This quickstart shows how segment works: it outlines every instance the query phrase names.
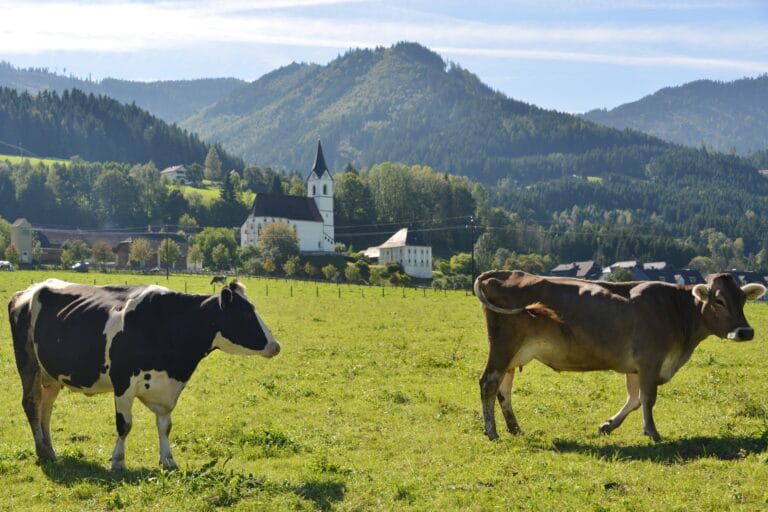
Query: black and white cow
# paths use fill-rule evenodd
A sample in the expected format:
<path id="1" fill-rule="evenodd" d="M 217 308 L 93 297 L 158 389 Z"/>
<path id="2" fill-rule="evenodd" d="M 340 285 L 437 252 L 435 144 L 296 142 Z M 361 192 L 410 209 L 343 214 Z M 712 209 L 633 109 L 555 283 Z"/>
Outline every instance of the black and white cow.
<path id="1" fill-rule="evenodd" d="M 50 419 L 54 401 L 63 386 L 88 395 L 114 391 L 118 439 L 111 460 L 113 470 L 124 469 L 125 442 L 132 425 L 131 407 L 136 397 L 155 413 L 159 440 L 160 464 L 167 469 L 176 467 L 170 448 L 171 414 L 184 387 L 201 360 L 216 348 L 234 354 L 256 354 L 271 358 L 280 352 L 280 346 L 246 297 L 244 286 L 234 281 L 218 294 L 210 296 L 181 294 L 160 286 L 88 286 L 51 279 L 15 293 L 8 306 L 16 360 L 23 387 L 22 404 L 30 424 L 38 458 L 51 459 L 56 457 L 50 434 Z"/>

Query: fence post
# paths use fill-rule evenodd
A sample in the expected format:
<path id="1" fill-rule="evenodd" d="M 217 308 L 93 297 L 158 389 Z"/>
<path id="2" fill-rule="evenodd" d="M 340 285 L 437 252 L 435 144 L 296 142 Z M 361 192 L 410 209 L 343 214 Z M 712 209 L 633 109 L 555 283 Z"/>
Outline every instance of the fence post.
<path id="1" fill-rule="evenodd" d="M 290 289 L 290 297 L 293 297 L 293 287 L 291 284 Z"/>
<path id="2" fill-rule="evenodd" d="M 381 287 L 382 297 L 386 296 L 385 295 L 385 289 L 383 285 Z"/>
<path id="3" fill-rule="evenodd" d="M 338 297 L 340 298 L 341 296 L 341 292 L 340 287 L 337 288 L 338 292 Z"/>
<path id="4" fill-rule="evenodd" d="M 316 297 L 319 297 L 319 288 L 317 284 L 316 287 Z"/>
<path id="5" fill-rule="evenodd" d="M 405 287 L 402 287 L 402 297 L 405 298 Z"/>
<path id="6" fill-rule="evenodd" d="M 265 283 L 266 291 L 266 296 L 268 297 L 269 294 L 269 290 L 268 283 L 269 282 Z"/>

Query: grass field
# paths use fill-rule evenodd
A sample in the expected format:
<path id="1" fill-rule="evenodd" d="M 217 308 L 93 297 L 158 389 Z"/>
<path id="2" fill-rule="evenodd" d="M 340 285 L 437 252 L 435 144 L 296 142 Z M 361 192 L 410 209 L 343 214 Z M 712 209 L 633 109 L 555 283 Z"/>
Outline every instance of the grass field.
<path id="1" fill-rule="evenodd" d="M 29 160 L 30 164 L 34 166 L 41 162 L 46 166 L 49 167 L 54 163 L 66 163 L 67 160 L 58 159 L 40 158 L 28 157 L 24 157 L 9 155 L 0 154 L 0 162 L 7 161 L 11 163 L 17 165 L 25 160 Z"/>
<path id="2" fill-rule="evenodd" d="M 49 276 L 36 272 L 0 273 L 0 500 L 1 510 L 207 510 L 219 508 L 250 510 L 756 510 L 768 508 L 768 388 L 764 383 L 768 370 L 768 310 L 764 304 L 748 304 L 747 315 L 758 333 L 754 342 L 738 344 L 708 338 L 672 381 L 661 388 L 654 416 L 664 440 L 655 445 L 642 435 L 642 416 L 636 412 L 611 436 L 597 435 L 597 426 L 620 408 L 625 398 L 623 377 L 612 373 L 557 373 L 535 362 L 516 378 L 513 400 L 525 435 L 490 442 L 482 435 L 478 382 L 487 354 L 481 311 L 476 299 L 463 293 L 409 290 L 365 288 L 245 279 L 252 299 L 284 348 L 273 360 L 213 354 L 202 362 L 176 407 L 171 442 L 180 470 L 169 472 L 158 470 L 154 418 L 138 401 L 134 408 L 134 426 L 127 443 L 125 474 L 112 474 L 108 468 L 115 437 L 113 403 L 109 394 L 90 398 L 64 391 L 56 404 L 51 425 L 60 460 L 39 465 L 34 458 L 32 438 L 20 404 L 20 386 L 13 360 L 5 303 L 12 292 Z M 61 274 L 56 277 L 88 283 L 165 282 L 164 278 L 110 274 Z M 212 289 L 204 277 L 172 277 L 168 287 L 208 294 Z"/>
<path id="3" fill-rule="evenodd" d="M 218 184 L 205 180 L 203 184 L 199 187 L 195 187 L 190 185 L 172 185 L 171 187 L 180 190 L 182 193 L 188 200 L 192 194 L 198 194 L 201 196 L 203 204 L 208 205 L 220 197 L 220 189 Z M 246 191 L 242 193 L 241 201 L 248 206 L 252 205 L 256 194 L 250 191 Z"/>

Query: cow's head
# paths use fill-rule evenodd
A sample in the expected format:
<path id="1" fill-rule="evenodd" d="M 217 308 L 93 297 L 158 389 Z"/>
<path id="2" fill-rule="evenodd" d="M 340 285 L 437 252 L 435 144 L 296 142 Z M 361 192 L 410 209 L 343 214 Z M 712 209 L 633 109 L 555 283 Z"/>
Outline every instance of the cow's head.
<path id="1" fill-rule="evenodd" d="M 245 295 L 245 287 L 234 280 L 230 285 L 223 287 L 218 298 L 219 312 L 217 322 L 218 332 L 211 346 L 228 353 L 243 355 L 261 355 L 265 357 L 272 357 L 280 353 L 280 346 Z"/>
<path id="2" fill-rule="evenodd" d="M 753 300 L 762 297 L 766 292 L 766 287 L 760 284 L 752 283 L 739 287 L 734 277 L 730 274 L 717 274 L 710 277 L 707 285 L 701 284 L 695 286 L 692 290 L 693 295 L 701 302 L 704 322 L 711 332 L 720 337 L 738 341 L 747 341 L 754 338 L 754 330 L 748 323 L 744 315 L 743 308 L 747 299 Z"/>

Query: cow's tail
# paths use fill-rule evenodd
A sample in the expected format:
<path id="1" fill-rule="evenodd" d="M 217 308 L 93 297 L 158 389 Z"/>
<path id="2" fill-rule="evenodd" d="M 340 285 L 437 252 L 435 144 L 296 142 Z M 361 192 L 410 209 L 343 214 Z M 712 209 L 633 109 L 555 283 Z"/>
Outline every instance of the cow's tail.
<path id="1" fill-rule="evenodd" d="M 563 322 L 555 311 L 541 302 L 536 302 L 520 308 L 504 308 L 491 303 L 485 294 L 483 288 L 481 278 L 479 277 L 475 280 L 474 287 L 474 291 L 475 295 L 484 307 L 489 310 L 500 314 L 509 315 L 516 315 L 524 312 L 534 318 L 539 317 L 548 318 L 557 322 Z"/>

